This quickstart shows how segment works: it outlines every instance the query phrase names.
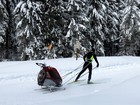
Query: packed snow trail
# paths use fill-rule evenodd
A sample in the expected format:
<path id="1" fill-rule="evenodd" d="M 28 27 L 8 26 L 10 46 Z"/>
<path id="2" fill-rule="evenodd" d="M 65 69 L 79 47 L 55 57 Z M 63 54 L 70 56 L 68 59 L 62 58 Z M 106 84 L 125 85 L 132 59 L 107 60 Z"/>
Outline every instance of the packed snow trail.
<path id="1" fill-rule="evenodd" d="M 83 63 L 83 59 L 81 58 L 76 61 L 75 58 L 60 59 L 46 60 L 35 61 L 13 62 L 0 62 L 0 105 L 44 105 L 48 104 L 53 105 L 79 105 L 77 104 L 84 105 L 89 105 L 93 104 L 98 105 L 139 105 L 140 103 L 139 97 L 140 97 L 139 90 L 140 92 L 140 87 L 139 83 L 140 79 L 140 58 L 138 57 L 98 57 L 99 63 L 100 63 L 100 67 L 98 68 L 93 70 L 92 79 L 93 84 L 87 85 L 87 77 L 88 75 L 83 76 L 80 80 L 84 80 L 79 83 L 71 84 L 65 84 L 63 87 L 67 89 L 63 91 L 58 91 L 53 93 L 47 94 L 42 94 L 46 91 L 39 88 L 41 87 L 37 85 L 37 76 L 40 69 L 39 67 L 34 64 L 37 62 L 41 62 L 54 67 L 58 70 L 61 76 L 62 76 L 78 67 L 79 65 Z M 69 79 L 74 75 L 79 72 L 83 68 L 80 68 L 80 69 L 76 71 L 69 75 L 68 76 L 68 77 L 63 80 L 63 83 Z M 74 81 L 75 77 L 69 81 L 69 82 Z M 93 62 L 93 66 L 97 66 L 95 62 Z"/>

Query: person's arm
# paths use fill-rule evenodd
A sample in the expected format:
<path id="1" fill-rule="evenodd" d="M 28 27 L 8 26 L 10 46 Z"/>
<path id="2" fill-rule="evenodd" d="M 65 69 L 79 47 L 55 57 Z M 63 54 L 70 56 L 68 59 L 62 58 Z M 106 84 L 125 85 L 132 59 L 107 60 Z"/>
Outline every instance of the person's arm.
<path id="1" fill-rule="evenodd" d="M 93 55 L 94 57 L 95 62 L 96 60 L 97 66 L 95 67 L 99 67 L 99 63 L 95 54 Z"/>
<path id="2" fill-rule="evenodd" d="M 87 55 L 86 53 L 83 57 L 84 61 L 85 61 Z"/>

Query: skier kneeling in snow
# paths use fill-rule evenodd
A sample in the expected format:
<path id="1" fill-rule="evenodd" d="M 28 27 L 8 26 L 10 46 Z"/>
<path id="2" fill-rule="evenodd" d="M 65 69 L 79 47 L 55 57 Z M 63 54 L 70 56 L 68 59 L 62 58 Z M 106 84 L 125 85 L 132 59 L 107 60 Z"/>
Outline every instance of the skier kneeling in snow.
<path id="1" fill-rule="evenodd" d="M 88 82 L 87 83 L 89 84 L 93 82 L 90 82 L 92 74 L 92 63 L 93 59 L 96 61 L 97 65 L 96 67 L 99 67 L 99 63 L 96 56 L 95 51 L 95 50 L 93 47 L 91 51 L 90 51 L 86 54 L 85 54 L 83 58 L 85 62 L 83 66 L 83 69 L 82 70 L 78 75 L 75 80 L 75 82 L 78 80 L 81 75 L 81 74 L 85 72 L 87 68 L 89 69 Z"/>

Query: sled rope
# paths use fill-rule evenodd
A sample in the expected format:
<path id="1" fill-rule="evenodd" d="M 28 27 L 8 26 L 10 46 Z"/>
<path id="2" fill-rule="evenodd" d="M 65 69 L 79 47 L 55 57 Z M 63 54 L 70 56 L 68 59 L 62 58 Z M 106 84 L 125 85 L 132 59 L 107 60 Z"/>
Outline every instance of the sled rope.
<path id="1" fill-rule="evenodd" d="M 71 74 L 75 71 L 76 71 L 82 67 L 83 63 L 81 64 L 75 69 L 61 77 L 63 78 L 63 79 L 67 77 L 67 76 Z"/>
<path id="2" fill-rule="evenodd" d="M 63 84 L 66 84 L 67 83 L 79 74 L 79 72 L 77 73 L 69 79 Z M 84 70 L 90 63 L 90 62 L 83 68 Z M 82 62 L 81 66 L 83 64 Z"/>
<path id="3" fill-rule="evenodd" d="M 64 83 L 62 84 L 64 85 L 74 78 L 74 77 L 78 75 L 80 73 L 77 73 L 69 79 Z"/>
<path id="4" fill-rule="evenodd" d="M 76 74 L 66 81 L 63 85 L 67 83 L 79 74 L 80 73 L 76 73 Z M 87 72 L 85 73 L 81 76 L 80 75 L 79 79 L 86 75 L 86 74 L 90 72 Z M 96 69 L 98 67 L 94 67 L 92 70 Z M 87 64 L 87 66 L 88 66 L 88 65 Z"/>

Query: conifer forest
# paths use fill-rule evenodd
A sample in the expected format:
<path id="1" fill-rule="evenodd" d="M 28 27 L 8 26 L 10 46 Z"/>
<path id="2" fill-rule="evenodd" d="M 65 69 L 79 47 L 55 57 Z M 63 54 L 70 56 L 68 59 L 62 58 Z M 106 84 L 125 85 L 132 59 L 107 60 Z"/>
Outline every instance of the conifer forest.
<path id="1" fill-rule="evenodd" d="M 140 0 L 0 0 L 0 61 L 9 60 L 9 61 L 26 60 L 36 60 L 58 58 L 75 57 L 77 52 L 79 57 L 82 57 L 86 52 L 92 48 L 95 48 L 97 56 L 140 56 Z"/>

